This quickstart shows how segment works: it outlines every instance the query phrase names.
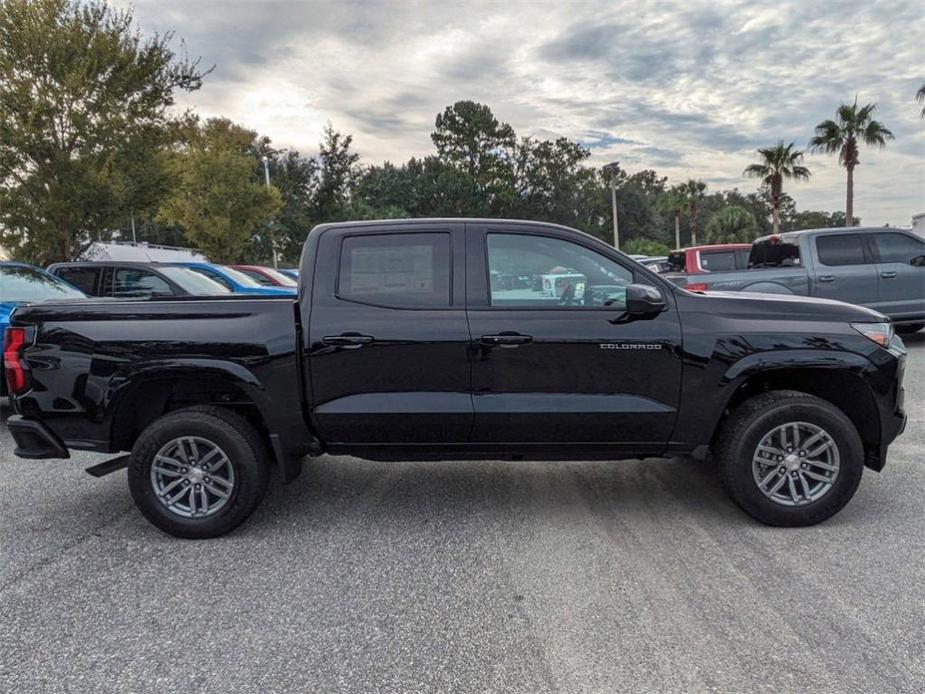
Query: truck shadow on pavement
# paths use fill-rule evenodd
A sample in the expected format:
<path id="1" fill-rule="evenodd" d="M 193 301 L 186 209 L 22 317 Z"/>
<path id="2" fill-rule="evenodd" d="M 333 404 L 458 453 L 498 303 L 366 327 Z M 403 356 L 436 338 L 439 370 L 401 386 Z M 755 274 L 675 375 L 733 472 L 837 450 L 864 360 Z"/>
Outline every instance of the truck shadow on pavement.
<path id="1" fill-rule="evenodd" d="M 302 475 L 288 486 L 273 483 L 264 502 L 241 532 L 256 531 L 279 524 L 309 529 L 347 523 L 390 524 L 452 523 L 463 527 L 475 522 L 517 523 L 534 518 L 570 518 L 605 513 L 612 517 L 638 518 L 693 514 L 702 520 L 724 521 L 734 516 L 747 523 L 752 522 L 731 503 L 722 490 L 711 463 L 690 458 L 654 459 L 607 462 L 436 462 L 380 463 L 351 458 L 326 456 L 305 461 Z"/>

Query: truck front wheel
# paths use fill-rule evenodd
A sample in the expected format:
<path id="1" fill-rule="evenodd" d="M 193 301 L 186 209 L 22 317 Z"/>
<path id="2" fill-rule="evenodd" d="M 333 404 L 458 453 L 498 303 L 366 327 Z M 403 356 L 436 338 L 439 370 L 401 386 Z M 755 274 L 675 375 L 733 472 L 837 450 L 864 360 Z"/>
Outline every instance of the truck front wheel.
<path id="1" fill-rule="evenodd" d="M 128 469 L 128 481 L 131 494 L 140 511 L 151 523 L 172 536 L 187 538 L 209 538 L 227 533 L 245 520 L 261 501 L 268 483 L 268 470 L 265 446 L 253 426 L 235 412 L 215 407 L 191 407 L 169 413 L 155 421 L 142 432 L 134 445 Z"/>
<path id="2" fill-rule="evenodd" d="M 773 391 L 749 399 L 732 411 L 723 425 L 715 445 L 715 451 L 723 484 L 732 498 L 742 509 L 761 522 L 776 526 L 807 526 L 822 522 L 840 511 L 856 492 L 863 473 L 864 462 L 862 442 L 853 424 L 841 410 L 825 400 L 797 391 Z"/>

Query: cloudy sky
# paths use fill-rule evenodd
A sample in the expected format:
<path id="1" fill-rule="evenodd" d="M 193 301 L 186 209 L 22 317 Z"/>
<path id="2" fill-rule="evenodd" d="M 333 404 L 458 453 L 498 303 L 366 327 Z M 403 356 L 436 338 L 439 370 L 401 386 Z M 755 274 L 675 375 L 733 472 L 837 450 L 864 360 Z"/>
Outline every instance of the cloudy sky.
<path id="1" fill-rule="evenodd" d="M 313 154 L 325 121 L 350 134 L 365 162 L 400 161 L 433 151 L 429 137 L 436 113 L 455 100 L 471 99 L 486 103 L 521 135 L 568 136 L 590 146 L 595 164 L 618 160 L 630 171 L 653 167 L 674 181 L 701 177 L 714 188 L 754 189 L 756 183 L 740 176 L 756 148 L 784 139 L 805 146 L 816 123 L 833 115 L 837 103 L 857 98 L 879 104 L 878 115 L 897 136 L 885 151 L 864 150 L 856 177 L 855 210 L 864 223 L 909 225 L 912 214 L 925 211 L 925 123 L 913 95 L 925 81 L 925 3 L 901 0 L 758 2 L 450 2 L 309 2 L 177 0 L 135 0 L 136 17 L 143 32 L 174 30 L 191 55 L 216 68 L 200 91 L 183 97 L 180 103 L 208 116 L 223 115 L 271 137 L 275 144 Z M 788 188 L 801 209 L 844 209 L 844 172 L 833 157 L 807 156 L 814 179 Z"/>

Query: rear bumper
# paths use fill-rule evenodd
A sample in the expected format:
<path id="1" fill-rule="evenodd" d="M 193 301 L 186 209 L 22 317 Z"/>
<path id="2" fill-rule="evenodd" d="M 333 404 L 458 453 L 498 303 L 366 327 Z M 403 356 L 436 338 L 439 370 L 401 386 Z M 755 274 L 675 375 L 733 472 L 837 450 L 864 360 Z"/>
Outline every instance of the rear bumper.
<path id="1" fill-rule="evenodd" d="M 16 444 L 14 454 L 20 458 L 31 459 L 41 459 L 70 458 L 69 453 L 62 440 L 43 423 L 37 420 L 27 419 L 19 415 L 13 415 L 5 422 Z"/>

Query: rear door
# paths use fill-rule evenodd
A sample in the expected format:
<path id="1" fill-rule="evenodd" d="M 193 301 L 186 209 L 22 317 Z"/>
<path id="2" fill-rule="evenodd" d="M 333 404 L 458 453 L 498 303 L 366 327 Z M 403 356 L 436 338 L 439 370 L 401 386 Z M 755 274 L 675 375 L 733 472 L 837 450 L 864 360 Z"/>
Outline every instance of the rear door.
<path id="1" fill-rule="evenodd" d="M 311 304 L 308 362 L 313 406 L 312 416 L 321 435 L 332 449 L 369 444 L 413 444 L 419 449 L 427 443 L 439 448 L 467 442 L 472 424 L 472 412 L 467 355 L 470 338 L 465 311 L 465 276 L 464 225 L 438 222 L 418 225 L 351 226 L 326 230 L 318 240 Z"/>
<path id="2" fill-rule="evenodd" d="M 912 264 L 913 259 L 925 256 L 925 241 L 910 234 L 898 231 L 869 234 L 872 249 L 876 255 L 879 287 L 878 300 L 874 308 L 895 319 L 909 318 L 913 319 L 925 317 L 925 266 Z"/>
<path id="3" fill-rule="evenodd" d="M 670 309 L 649 320 L 619 323 L 624 306 L 625 287 L 636 279 L 634 265 L 570 234 L 543 227 L 498 224 L 470 225 L 467 231 L 468 255 L 468 316 L 473 339 L 472 387 L 475 416 L 473 443 L 514 445 L 607 444 L 607 450 L 661 451 L 675 424 L 681 377 L 681 330 L 670 292 L 662 288 Z M 494 280 L 498 277 L 529 278 L 510 284 Z"/>
<path id="4" fill-rule="evenodd" d="M 874 306 L 878 300 L 878 271 L 868 248 L 867 236 L 863 231 L 834 234 L 822 234 L 815 238 L 815 259 L 814 296 L 843 301 L 859 305 Z"/>

